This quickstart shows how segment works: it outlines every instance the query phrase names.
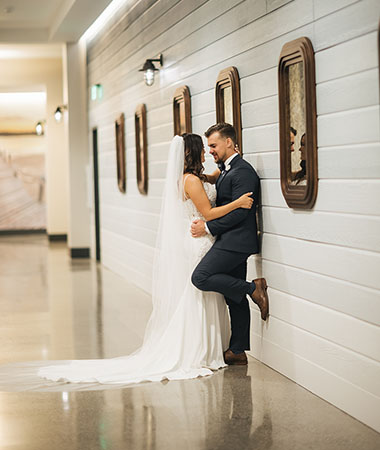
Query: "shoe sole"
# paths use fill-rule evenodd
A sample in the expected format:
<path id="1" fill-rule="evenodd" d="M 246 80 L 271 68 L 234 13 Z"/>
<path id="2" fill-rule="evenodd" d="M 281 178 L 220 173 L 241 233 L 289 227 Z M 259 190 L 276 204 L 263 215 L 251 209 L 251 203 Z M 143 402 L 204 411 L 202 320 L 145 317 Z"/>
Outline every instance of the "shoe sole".
<path id="1" fill-rule="evenodd" d="M 261 317 L 262 319 L 262 320 L 266 321 L 266 320 L 269 315 L 269 299 L 267 293 L 267 287 L 268 289 L 267 283 L 265 278 L 261 279 L 263 280 L 262 284 L 265 291 L 266 296 L 267 300 L 268 308 L 267 313 L 265 317 L 266 318 Z"/>
<path id="2" fill-rule="evenodd" d="M 227 362 L 225 361 L 226 364 L 230 366 L 233 365 L 246 365 L 249 363 L 247 362 Z"/>

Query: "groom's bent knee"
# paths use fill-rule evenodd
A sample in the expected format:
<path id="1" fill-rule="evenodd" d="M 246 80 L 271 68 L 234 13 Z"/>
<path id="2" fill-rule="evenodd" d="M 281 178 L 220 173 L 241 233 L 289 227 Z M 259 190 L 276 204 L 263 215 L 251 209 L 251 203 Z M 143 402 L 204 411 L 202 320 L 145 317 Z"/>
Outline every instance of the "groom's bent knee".
<path id="1" fill-rule="evenodd" d="M 193 273 L 191 279 L 193 285 L 197 288 L 201 290 L 207 290 L 206 288 L 206 284 L 208 276 L 208 274 L 201 270 L 197 268 L 196 268 Z"/>

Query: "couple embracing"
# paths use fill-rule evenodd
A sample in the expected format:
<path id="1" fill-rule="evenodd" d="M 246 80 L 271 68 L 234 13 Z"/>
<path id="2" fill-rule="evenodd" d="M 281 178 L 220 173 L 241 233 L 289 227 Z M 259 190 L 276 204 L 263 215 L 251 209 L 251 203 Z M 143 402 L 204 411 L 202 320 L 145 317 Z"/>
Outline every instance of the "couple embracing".
<path id="1" fill-rule="evenodd" d="M 153 271 L 153 285 L 152 292 L 153 310 L 146 329 L 143 344 L 134 354 L 123 357 L 101 360 L 83 360 L 40 368 L 39 377 L 58 381 L 111 383 L 126 384 L 144 381 L 159 381 L 165 379 L 184 379 L 207 375 L 226 365 L 247 365 L 245 350 L 249 350 L 250 316 L 249 302 L 253 301 L 260 309 L 262 319 L 266 320 L 269 311 L 266 280 L 262 278 L 246 282 L 247 260 L 249 256 L 258 252 L 256 207 L 259 196 L 259 178 L 250 164 L 241 158 L 236 149 L 236 133 L 234 127 L 225 123 L 218 123 L 207 130 L 205 134 L 211 154 L 219 168 L 209 175 L 204 174 L 205 151 L 201 137 L 193 133 L 174 137 L 170 147 Z"/>

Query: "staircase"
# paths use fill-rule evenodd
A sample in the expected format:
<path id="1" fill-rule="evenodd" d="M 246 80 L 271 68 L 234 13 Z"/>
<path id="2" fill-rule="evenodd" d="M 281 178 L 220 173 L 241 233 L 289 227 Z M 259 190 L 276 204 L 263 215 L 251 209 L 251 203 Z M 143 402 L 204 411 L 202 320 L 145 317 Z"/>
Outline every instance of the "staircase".
<path id="1" fill-rule="evenodd" d="M 46 230 L 46 206 L 43 200 L 43 195 L 44 181 L 42 177 L 29 172 L 28 174 L 27 169 L 21 168 L 21 163 L 26 161 L 17 161 L 17 163 L 11 165 L 2 158 L 0 158 L 0 233 L 5 231 L 36 230 Z"/>

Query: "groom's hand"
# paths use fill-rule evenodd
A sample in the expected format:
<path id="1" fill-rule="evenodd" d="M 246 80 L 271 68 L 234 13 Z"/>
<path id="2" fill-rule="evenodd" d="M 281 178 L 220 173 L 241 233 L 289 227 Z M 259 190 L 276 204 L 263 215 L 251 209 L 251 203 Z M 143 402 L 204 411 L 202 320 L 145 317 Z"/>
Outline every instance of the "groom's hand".
<path id="1" fill-rule="evenodd" d="M 205 230 L 205 223 L 203 220 L 197 219 L 192 222 L 191 229 L 191 233 L 192 237 L 199 237 L 203 236 L 207 234 Z"/>

